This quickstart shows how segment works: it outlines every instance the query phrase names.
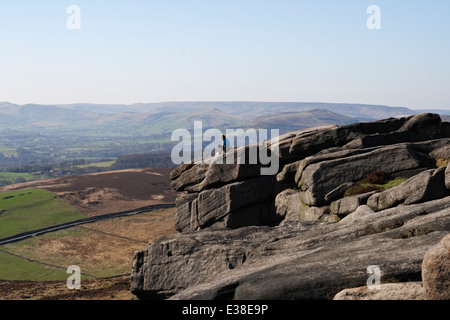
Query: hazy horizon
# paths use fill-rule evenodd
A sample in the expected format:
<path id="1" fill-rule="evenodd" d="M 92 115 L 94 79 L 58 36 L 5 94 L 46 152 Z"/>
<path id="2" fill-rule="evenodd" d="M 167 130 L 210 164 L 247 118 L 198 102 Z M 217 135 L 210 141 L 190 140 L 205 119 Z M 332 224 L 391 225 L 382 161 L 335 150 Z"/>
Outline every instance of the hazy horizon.
<path id="1" fill-rule="evenodd" d="M 328 104 L 333 105 L 333 104 L 356 105 L 365 105 L 370 106 L 375 104 L 362 103 L 344 102 L 335 102 L 313 101 L 246 101 L 229 101 L 221 100 L 223 101 L 215 100 L 194 100 L 190 101 L 184 100 L 180 100 L 178 101 L 165 101 L 145 102 L 123 103 L 99 103 L 83 102 L 61 103 L 36 103 L 32 102 L 28 103 L 16 103 L 9 101 L 0 101 L 0 103 L 9 103 L 15 105 L 21 106 L 28 105 L 38 105 L 59 106 L 82 105 L 99 105 L 121 106 L 119 105 L 129 106 L 141 104 L 153 104 L 176 103 L 240 103 L 238 102 L 247 103 L 289 103 L 296 104 L 294 103 Z M 449 111 L 450 113 L 450 108 L 414 108 L 406 106 L 400 106 L 384 105 L 380 104 L 375 106 L 380 106 L 394 108 L 407 108 L 411 110 L 436 110 Z"/>
<path id="2" fill-rule="evenodd" d="M 131 2 L 98 0 L 0 1 L 0 70 L 0 100 L 16 104 L 124 104 L 199 101 L 304 102 L 360 104 L 405 107 L 413 110 L 424 109 L 450 110 L 450 38 L 449 1 L 437 0 L 424 2 L 400 0 L 395 2 L 385 0 L 369 1 L 300 1 L 237 0 L 221 1 L 192 0 L 152 1 L 136 0 Z M 380 8 L 378 20 L 371 20 L 374 14 L 370 9 L 373 4 Z M 379 29 L 368 28 L 371 21 L 380 22 Z M 69 9 L 74 5 L 79 9 L 79 16 Z"/>

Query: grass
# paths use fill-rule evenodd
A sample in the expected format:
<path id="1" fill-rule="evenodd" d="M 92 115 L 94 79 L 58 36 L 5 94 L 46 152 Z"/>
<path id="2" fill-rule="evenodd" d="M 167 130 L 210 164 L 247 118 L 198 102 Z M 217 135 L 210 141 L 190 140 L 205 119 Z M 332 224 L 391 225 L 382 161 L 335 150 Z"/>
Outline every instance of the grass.
<path id="1" fill-rule="evenodd" d="M 30 173 L 23 173 L 9 172 L 4 171 L 0 172 L 0 179 L 13 179 L 21 177 L 27 180 L 30 180 L 34 178 L 34 176 Z"/>
<path id="2" fill-rule="evenodd" d="M 439 169 L 439 167 L 443 167 L 447 166 L 450 162 L 450 160 L 448 159 L 438 159 L 436 163 L 436 165 Z"/>
<path id="3" fill-rule="evenodd" d="M 0 171 L 0 185 L 1 187 L 3 181 L 3 185 L 15 184 L 15 183 L 32 181 L 45 179 L 50 178 L 46 175 L 40 174 L 34 174 L 25 172 L 25 173 L 10 172 L 4 171 Z M 20 181 L 16 180 L 19 179 Z"/>
<path id="4" fill-rule="evenodd" d="M 398 177 L 394 179 L 390 179 L 389 175 L 381 171 L 376 171 L 364 179 L 360 181 L 355 185 L 351 187 L 345 192 L 344 196 L 349 196 L 354 195 L 361 194 L 373 191 L 383 191 L 395 187 L 408 180 L 407 178 L 403 177 Z"/>
<path id="5" fill-rule="evenodd" d="M 106 161 L 102 162 L 92 163 L 81 165 L 77 165 L 78 168 L 96 167 L 98 167 L 105 168 L 110 167 L 117 161 L 113 160 L 115 161 Z"/>
<path id="6" fill-rule="evenodd" d="M 67 279 L 70 275 L 63 269 L 53 268 L 44 265 L 37 262 L 32 262 L 0 251 L 0 279 L 5 280 L 25 280 L 42 281 L 46 280 L 50 281 Z"/>
<path id="7" fill-rule="evenodd" d="M 29 189 L 25 190 L 13 191 L 0 194 L 0 238 L 6 237 L 21 233 L 51 226 L 80 219 L 85 217 L 78 210 L 65 201 L 48 191 L 39 189 Z"/>
<path id="8" fill-rule="evenodd" d="M 176 233 L 173 220 L 174 208 L 163 209 L 128 217 L 121 217 L 70 228 L 53 232 L 14 243 L 3 245 L 0 249 L 0 279 L 9 280 L 28 280 L 32 281 L 57 280 L 66 280 L 70 275 L 65 273 L 64 269 L 71 265 L 78 265 L 82 273 L 95 276 L 100 278 L 130 273 L 133 256 L 135 251 L 143 249 L 152 241 L 164 235 Z M 16 255 L 55 266 L 60 266 L 61 269 L 52 268 L 35 262 L 31 262 L 2 252 L 1 250 L 7 251 Z"/>
<path id="9" fill-rule="evenodd" d="M 389 180 L 385 183 L 384 184 L 380 184 L 376 185 L 378 187 L 382 189 L 387 189 L 392 188 L 399 185 L 404 182 L 408 180 L 407 178 L 402 177 L 398 177 L 392 180 Z"/>

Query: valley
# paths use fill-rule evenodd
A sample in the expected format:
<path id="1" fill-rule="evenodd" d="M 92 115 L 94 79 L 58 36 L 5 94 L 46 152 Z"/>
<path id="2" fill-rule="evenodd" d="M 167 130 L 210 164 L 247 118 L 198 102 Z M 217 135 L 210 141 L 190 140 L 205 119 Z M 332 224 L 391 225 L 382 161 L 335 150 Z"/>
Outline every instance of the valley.
<path id="1" fill-rule="evenodd" d="M 159 237 L 176 232 L 173 220 L 174 208 L 166 208 L 84 224 L 28 238 L 18 242 L 0 245 L 0 300 L 31 299 L 127 299 L 132 298 L 129 288 L 129 275 L 134 252 Z M 169 177 L 170 169 L 146 169 L 122 170 L 29 182 L 12 185 L 0 188 L 0 208 L 5 211 L 0 216 L 0 224 L 3 228 L 1 238 L 22 232 L 73 220 L 99 216 L 110 213 L 131 210 L 152 205 L 175 203 L 176 193 L 169 188 Z M 65 270 L 70 265 L 77 265 L 81 269 L 82 289 L 73 291 L 67 288 L 66 281 L 69 276 Z M 67 219 L 61 207 L 72 214 Z"/>
<path id="2" fill-rule="evenodd" d="M 176 166 L 171 161 L 170 149 L 177 143 L 170 140 L 171 131 L 177 128 L 192 129 L 193 121 L 202 121 L 204 129 L 249 128 L 279 129 L 281 134 L 291 131 L 334 124 L 342 126 L 383 117 L 397 117 L 415 112 L 406 108 L 373 107 L 358 105 L 282 103 L 205 103 L 144 104 L 111 107 L 107 113 L 107 106 L 97 105 L 45 106 L 34 107 L 0 104 L 0 240 L 23 233 L 88 218 L 102 217 L 109 214 L 135 210 L 140 212 L 129 216 L 118 216 L 76 225 L 55 231 L 39 233 L 23 240 L 0 244 L 0 300 L 33 299 L 69 300 L 78 299 L 100 300 L 133 299 L 130 276 L 134 254 L 164 236 L 172 236 L 178 233 L 175 207 L 141 210 L 156 205 L 175 205 L 178 193 L 171 188 L 171 173 Z M 81 268 L 82 289 L 72 291 L 67 288 L 66 281 L 69 276 L 66 271 L 68 265 L 77 265 Z M 169 112 L 164 109 L 169 106 L 174 108 Z M 441 115 L 444 122 L 449 116 Z M 391 183 L 401 184 L 404 179 Z M 361 184 L 361 188 L 374 187 Z M 376 184 L 377 189 L 385 186 Z"/>
<path id="3" fill-rule="evenodd" d="M 0 171 L 23 172 L 38 175 L 40 171 L 48 177 L 55 177 L 64 175 L 90 173 L 74 167 L 91 162 L 112 161 L 123 155 L 148 153 L 157 154 L 170 152 L 177 142 L 171 141 L 171 133 L 178 128 L 192 130 L 194 121 L 202 121 L 203 129 L 214 128 L 221 130 L 242 128 L 267 129 L 278 129 L 281 134 L 294 130 L 299 130 L 314 126 L 330 124 L 344 125 L 356 122 L 415 114 L 416 112 L 408 108 L 353 104 L 286 102 L 282 103 L 260 102 L 177 102 L 119 105 L 74 104 L 68 105 L 39 105 L 35 104 L 19 105 L 0 101 Z"/>

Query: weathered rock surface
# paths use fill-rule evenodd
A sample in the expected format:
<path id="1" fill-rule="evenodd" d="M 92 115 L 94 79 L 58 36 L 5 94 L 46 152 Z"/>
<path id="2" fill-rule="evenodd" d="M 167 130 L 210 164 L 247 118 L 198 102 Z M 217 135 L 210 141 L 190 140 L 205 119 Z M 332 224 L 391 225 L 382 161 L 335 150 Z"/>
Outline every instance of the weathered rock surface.
<path id="1" fill-rule="evenodd" d="M 284 217 L 284 221 L 290 221 L 295 220 L 300 221 L 302 216 L 310 207 L 306 205 L 301 201 L 302 192 L 299 191 L 299 190 L 287 189 L 277 195 L 275 201 L 276 212 L 280 217 Z"/>
<path id="2" fill-rule="evenodd" d="M 437 148 L 431 152 L 430 151 L 430 156 L 436 160 L 442 159 L 445 160 L 450 160 L 450 144 L 446 144 L 448 145 L 444 145 L 443 147 Z"/>
<path id="3" fill-rule="evenodd" d="M 223 298 L 246 299 L 329 299 L 343 289 L 365 285 L 367 279 L 366 268 L 370 265 L 378 265 L 382 271 L 383 278 L 391 282 L 420 281 L 421 267 L 424 254 L 450 231 L 450 197 L 426 203 L 393 208 L 379 212 L 362 215 L 356 219 L 338 223 L 318 222 L 293 222 L 277 227 L 248 227 L 236 229 L 210 230 L 164 237 L 154 242 L 146 249 L 135 254 L 132 275 L 132 292 L 141 298 L 159 296 L 174 299 L 219 299 Z"/>
<path id="4" fill-rule="evenodd" d="M 429 200 L 442 198 L 450 194 L 446 189 L 444 183 L 444 176 L 445 168 L 443 167 L 438 169 L 433 169 L 425 171 L 411 178 L 405 182 L 397 186 L 380 193 L 372 195 L 367 201 L 367 205 L 376 211 L 382 210 L 391 207 L 401 204 L 409 204 L 427 201 Z"/>
<path id="5" fill-rule="evenodd" d="M 177 178 L 171 182 L 171 188 L 177 191 L 183 190 L 188 187 L 198 184 L 205 178 L 207 171 L 209 167 L 208 165 L 200 165 L 191 165 L 185 166 L 184 171 L 177 175 L 173 175 Z"/>
<path id="6" fill-rule="evenodd" d="M 427 167 L 431 165 L 430 160 L 423 154 L 417 152 L 405 145 L 393 146 L 382 148 L 366 153 L 343 158 L 315 163 L 306 167 L 302 174 L 300 182 L 302 189 L 306 191 L 305 198 L 305 204 L 318 206 L 327 204 L 325 196 L 331 191 L 345 183 L 352 181 L 357 181 L 367 177 L 370 173 L 381 170 L 389 174 L 423 167 Z"/>
<path id="7" fill-rule="evenodd" d="M 263 176 L 239 182 L 235 182 L 216 189 L 205 190 L 197 194 L 193 194 L 191 199 L 187 194 L 183 196 L 186 200 L 183 204 L 178 206 L 175 215 L 176 229 L 180 231 L 194 231 L 200 228 L 211 226 L 221 221 L 225 227 L 239 227 L 247 225 L 263 225 L 281 221 L 281 217 L 277 216 L 272 208 L 270 200 L 273 196 L 274 188 L 274 178 L 271 176 Z M 248 206 L 254 205 L 257 209 Z M 261 199 L 268 199 L 262 202 Z"/>
<path id="8" fill-rule="evenodd" d="M 368 289 L 366 286 L 357 288 L 346 289 L 338 293 L 332 300 L 424 300 L 424 291 L 422 282 L 418 281 L 416 282 L 392 283 L 381 284 L 379 289 Z"/>
<path id="9" fill-rule="evenodd" d="M 447 235 L 435 246 L 430 249 L 426 254 L 423 260 L 422 270 L 422 274 L 425 296 L 426 299 L 431 300 L 450 300 L 450 235 Z"/>
<path id="10" fill-rule="evenodd" d="M 446 188 L 450 190 L 450 162 L 447 166 L 445 173 L 445 182 Z"/>
<path id="11" fill-rule="evenodd" d="M 331 203 L 330 208 L 331 213 L 341 215 L 346 215 L 351 213 L 355 211 L 360 206 L 366 204 L 369 197 L 376 193 L 373 191 L 371 192 L 345 197 Z"/>
<path id="12" fill-rule="evenodd" d="M 421 281 L 424 255 L 450 232 L 450 166 L 437 168 L 437 163 L 448 156 L 450 143 L 450 126 L 441 122 L 439 116 L 434 114 L 422 114 L 415 116 L 342 126 L 328 126 L 289 133 L 267 143 L 272 154 L 278 154 L 280 167 L 268 176 L 261 175 L 261 169 L 269 166 L 258 158 L 255 164 L 221 164 L 215 160 L 181 165 L 171 173 L 172 187 L 181 193 L 176 202 L 175 227 L 181 233 L 159 239 L 135 254 L 131 278 L 132 290 L 139 298 L 206 299 L 331 299 L 343 289 L 364 286 L 368 276 L 365 271 L 369 265 L 378 265 L 382 271 L 382 281 L 398 288 L 397 282 Z M 410 178 L 395 188 L 345 196 L 348 189 L 377 171 L 396 177 Z M 249 146 L 226 153 L 235 158 L 242 154 L 247 157 L 255 146 Z M 401 292 L 391 288 L 390 292 Z"/>
<path id="13" fill-rule="evenodd" d="M 414 142 L 428 140 L 432 140 L 441 137 L 443 131 L 440 116 L 436 114 L 420 114 L 407 118 L 403 118 L 403 125 L 399 128 L 395 130 L 391 130 L 387 131 L 379 130 L 375 133 L 367 134 L 356 139 L 348 143 L 344 148 L 365 148 L 377 146 L 394 144 L 404 142 Z"/>

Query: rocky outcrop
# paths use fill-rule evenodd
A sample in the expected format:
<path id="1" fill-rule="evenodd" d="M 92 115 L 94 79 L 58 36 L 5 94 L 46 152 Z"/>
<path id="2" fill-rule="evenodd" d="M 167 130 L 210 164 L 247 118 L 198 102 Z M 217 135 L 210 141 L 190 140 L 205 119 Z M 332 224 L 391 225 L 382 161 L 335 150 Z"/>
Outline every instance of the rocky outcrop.
<path id="1" fill-rule="evenodd" d="M 444 177 L 445 167 L 440 167 L 442 168 L 428 170 L 416 175 L 398 186 L 379 193 L 373 194 L 367 201 L 367 205 L 376 211 L 382 210 L 391 207 L 401 204 L 409 204 L 428 201 L 429 200 L 438 199 L 450 195 L 450 192 L 445 188 L 444 181 Z"/>
<path id="2" fill-rule="evenodd" d="M 435 160 L 430 157 L 427 152 L 424 144 L 408 144 L 403 143 L 394 145 L 372 149 L 364 149 L 355 154 L 347 156 L 342 152 L 338 152 L 329 154 L 325 157 L 321 155 L 305 159 L 306 164 L 300 164 L 297 170 L 296 177 L 296 182 L 305 193 L 304 202 L 309 205 L 320 206 L 329 203 L 331 199 L 327 199 L 327 195 L 334 190 L 351 182 L 355 182 L 364 178 L 376 171 L 382 171 L 390 175 L 401 174 L 413 170 L 423 170 L 435 166 Z M 434 145 L 439 146 L 445 143 L 450 143 L 450 139 L 436 140 Z"/>
<path id="3" fill-rule="evenodd" d="M 445 182 L 446 188 L 450 190 L 450 162 L 446 169 L 445 174 Z"/>
<path id="4" fill-rule="evenodd" d="M 205 230 L 200 232 L 163 237 L 152 244 L 146 249 L 137 253 L 134 261 L 132 277 L 132 291 L 139 297 L 160 297 L 176 299 L 329 299 L 345 288 L 365 285 L 368 277 L 366 270 L 369 265 L 378 265 L 382 271 L 381 282 L 420 281 L 422 260 L 426 252 L 442 239 L 450 227 L 450 197 L 427 203 L 393 208 L 376 213 L 367 212 L 356 218 L 337 223 L 321 222 L 292 222 L 276 227 L 246 227 L 237 229 Z"/>
<path id="5" fill-rule="evenodd" d="M 181 195 L 177 200 L 178 206 L 175 214 L 176 228 L 180 231 L 194 231 L 200 228 L 210 227 L 214 225 L 224 227 L 237 227 L 249 225 L 263 225 L 281 221 L 281 217 L 279 217 L 273 212 L 271 201 L 274 191 L 274 178 L 271 176 L 262 176 L 239 182 L 234 182 L 219 188 L 206 190 L 199 193 Z M 268 199 L 262 202 L 261 199 Z"/>
<path id="6" fill-rule="evenodd" d="M 332 202 L 330 206 L 331 213 L 338 215 L 347 215 L 357 210 L 361 206 L 367 203 L 367 201 L 371 196 L 375 194 L 375 191 L 370 191 L 372 192 L 345 197 L 336 201 Z"/>
<path id="7" fill-rule="evenodd" d="M 450 300 L 450 235 L 447 235 L 435 246 L 428 251 L 423 259 L 422 274 L 425 296 L 429 300 Z"/>
<path id="8" fill-rule="evenodd" d="M 336 300 L 424 300 L 424 293 L 422 281 L 415 281 L 417 282 L 393 283 L 381 284 L 379 289 L 368 289 L 367 286 L 357 288 L 345 289 L 337 294 L 333 299 Z"/>
<path id="9" fill-rule="evenodd" d="M 269 166 L 260 159 L 254 164 L 219 162 L 215 159 L 182 165 L 171 173 L 172 187 L 181 193 L 176 202 L 175 225 L 180 233 L 159 239 L 135 254 L 132 272 L 132 292 L 140 298 L 203 299 L 330 299 L 346 288 L 365 286 L 367 278 L 366 270 L 371 264 L 381 267 L 383 283 L 395 283 L 421 280 L 423 259 L 426 253 L 450 232 L 450 209 L 449 166 L 438 168 L 438 164 L 450 159 L 450 133 L 437 114 L 422 114 L 415 116 L 342 126 L 328 126 L 289 133 L 267 143 L 269 153 L 276 154 L 279 167 L 275 174 L 261 175 L 261 169 Z M 227 155 L 235 158 L 242 154 L 246 156 L 263 144 L 231 150 Z"/>

